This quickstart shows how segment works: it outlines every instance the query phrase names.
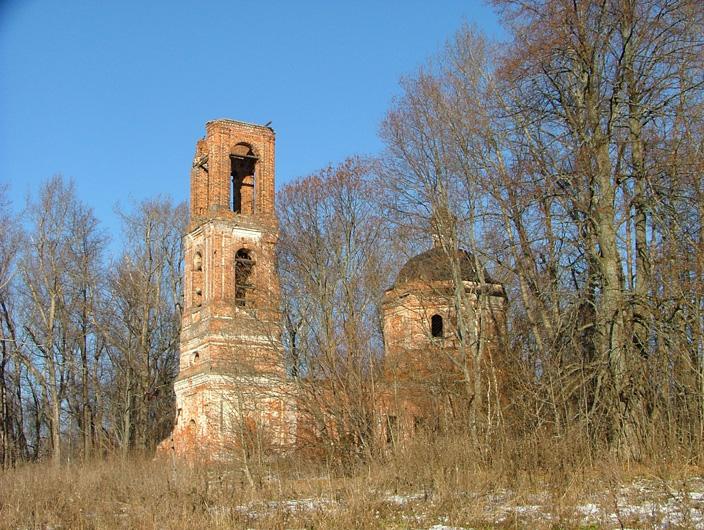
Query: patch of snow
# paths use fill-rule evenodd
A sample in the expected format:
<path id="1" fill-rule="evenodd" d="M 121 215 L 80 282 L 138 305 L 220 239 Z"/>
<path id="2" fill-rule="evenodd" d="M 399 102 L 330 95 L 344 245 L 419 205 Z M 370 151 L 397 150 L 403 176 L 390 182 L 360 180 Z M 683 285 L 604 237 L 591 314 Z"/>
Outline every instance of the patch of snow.
<path id="1" fill-rule="evenodd" d="M 403 505 L 408 503 L 414 501 L 420 500 L 425 498 L 425 494 L 421 493 L 414 493 L 416 494 L 398 495 L 399 494 L 385 496 L 384 500 L 391 503 L 399 505 Z"/>
<path id="2" fill-rule="evenodd" d="M 595 504 L 591 503 L 586 504 L 582 505 L 576 507 L 576 510 L 584 516 L 598 516 L 601 512 L 600 507 Z"/>
<path id="3" fill-rule="evenodd" d="M 704 492 L 690 492 L 688 496 L 689 496 L 689 499 L 695 501 L 700 502 L 704 502 Z"/>
<path id="4" fill-rule="evenodd" d="M 530 515 L 535 514 L 539 514 L 543 513 L 544 509 L 542 506 L 536 505 L 518 505 L 513 508 L 513 511 L 519 514 L 524 515 L 528 514 Z"/>
<path id="5" fill-rule="evenodd" d="M 302 499 L 291 499 L 277 502 L 269 503 L 269 507 L 275 508 L 281 506 L 291 510 L 313 510 L 326 507 L 332 502 L 328 499 L 322 498 L 304 498 Z"/>

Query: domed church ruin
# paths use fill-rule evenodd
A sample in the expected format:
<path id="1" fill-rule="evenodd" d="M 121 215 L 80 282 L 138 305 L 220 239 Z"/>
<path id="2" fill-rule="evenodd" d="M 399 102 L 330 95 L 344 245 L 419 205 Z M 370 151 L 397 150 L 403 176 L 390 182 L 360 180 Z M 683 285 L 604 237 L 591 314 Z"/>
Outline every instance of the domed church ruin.
<path id="1" fill-rule="evenodd" d="M 433 248 L 410 259 L 401 269 L 394 285 L 385 292 L 382 306 L 385 348 L 383 388 L 380 394 L 380 432 L 388 443 L 396 443 L 422 430 L 439 430 L 450 421 L 455 421 L 467 412 L 470 399 L 481 399 L 485 396 L 472 396 L 472 384 L 475 377 L 486 378 L 489 384 L 483 387 L 496 389 L 497 358 L 503 349 L 506 301 L 503 287 L 482 270 L 474 256 L 463 250 L 452 250 L 450 257 L 437 239 Z"/>
<path id="2" fill-rule="evenodd" d="M 185 239 L 184 304 L 180 342 L 180 369 L 175 385 L 177 411 L 172 436 L 160 446 L 180 454 L 196 452 L 210 459 L 257 439 L 273 451 L 294 447 L 303 420 L 297 412 L 295 390 L 287 378 L 280 339 L 279 308 L 279 282 L 274 261 L 279 225 L 274 211 L 275 183 L 274 161 L 275 133 L 270 127 L 223 119 L 207 122 L 205 137 L 198 141 L 191 171 L 190 222 Z M 389 444 L 405 439 L 420 429 L 440 429 L 447 416 L 461 414 L 471 397 L 471 377 L 479 375 L 496 381 L 495 361 L 503 349 L 506 297 L 502 285 L 492 280 L 474 256 L 462 250 L 449 250 L 437 241 L 431 249 L 410 259 L 401 269 L 394 285 L 384 293 L 383 312 L 385 351 L 383 386 L 379 393 L 376 431 Z"/>

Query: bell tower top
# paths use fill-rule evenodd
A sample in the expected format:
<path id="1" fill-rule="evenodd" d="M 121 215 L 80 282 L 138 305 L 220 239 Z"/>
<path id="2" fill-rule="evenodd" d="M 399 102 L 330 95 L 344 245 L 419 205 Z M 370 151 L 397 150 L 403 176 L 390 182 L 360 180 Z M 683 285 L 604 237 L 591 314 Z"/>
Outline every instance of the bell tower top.
<path id="1" fill-rule="evenodd" d="M 274 187 L 275 133 L 270 127 L 226 119 L 218 119 L 206 123 L 206 136 L 198 141 L 191 171 L 191 226 L 200 224 L 207 219 L 243 217 L 253 221 L 274 221 Z"/>

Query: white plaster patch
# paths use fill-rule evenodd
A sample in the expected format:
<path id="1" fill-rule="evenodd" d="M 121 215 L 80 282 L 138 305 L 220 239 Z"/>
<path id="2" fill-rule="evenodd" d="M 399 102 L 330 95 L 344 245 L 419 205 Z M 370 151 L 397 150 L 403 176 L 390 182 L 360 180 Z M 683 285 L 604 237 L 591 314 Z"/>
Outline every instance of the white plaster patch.
<path id="1" fill-rule="evenodd" d="M 238 237 L 244 239 L 248 239 L 258 241 L 261 239 L 261 231 L 241 227 L 237 227 L 232 229 L 232 233 L 233 237 Z"/>

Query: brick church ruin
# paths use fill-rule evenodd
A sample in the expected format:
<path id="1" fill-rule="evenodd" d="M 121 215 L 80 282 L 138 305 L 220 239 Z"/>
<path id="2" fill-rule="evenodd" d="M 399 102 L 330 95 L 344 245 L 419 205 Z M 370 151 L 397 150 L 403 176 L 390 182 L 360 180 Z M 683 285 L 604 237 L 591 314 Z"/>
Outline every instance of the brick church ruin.
<path id="1" fill-rule="evenodd" d="M 278 225 L 274 207 L 275 189 L 275 133 L 270 127 L 223 119 L 207 122 L 205 137 L 198 141 L 191 171 L 190 222 L 184 242 L 185 260 L 184 304 L 180 342 L 180 369 L 175 384 L 177 412 L 172 437 L 161 445 L 180 454 L 195 450 L 211 458 L 257 440 L 273 450 L 295 447 L 302 419 L 297 411 L 295 389 L 287 379 L 280 339 L 279 309 L 280 293 L 275 261 Z M 442 250 L 437 244 L 430 250 L 411 259 L 401 270 L 395 283 L 384 295 L 383 310 L 385 353 L 384 387 L 379 395 L 377 432 L 388 441 L 409 435 L 420 425 L 439 421 L 447 404 L 436 396 L 427 381 L 453 385 L 463 376 L 451 359 L 458 346 L 456 339 L 457 311 L 446 295 L 453 276 L 443 262 Z M 460 249 L 457 262 L 467 296 L 463 314 L 472 315 L 464 329 L 478 339 L 491 343 L 489 351 L 497 354 L 497 339 L 505 326 L 505 294 L 502 286 L 487 277 L 480 283 L 473 257 Z M 479 292 L 488 293 L 489 304 L 479 305 Z"/>

